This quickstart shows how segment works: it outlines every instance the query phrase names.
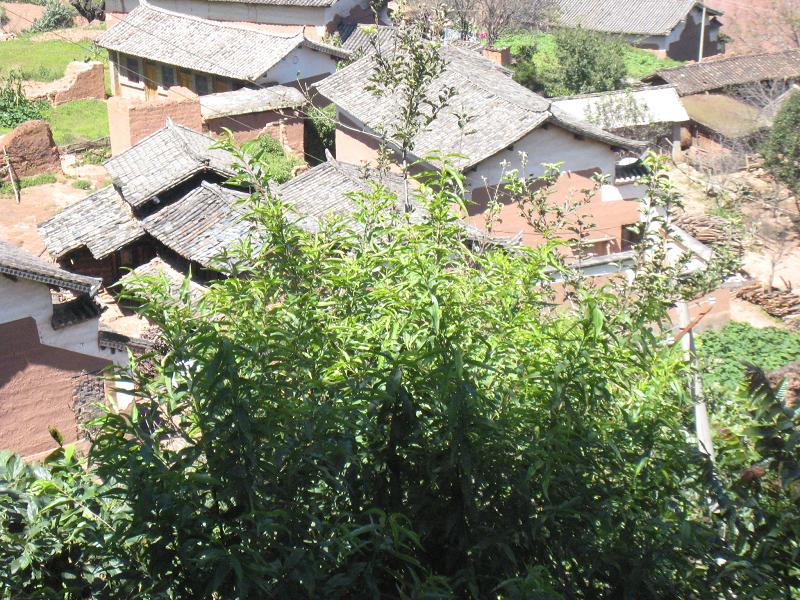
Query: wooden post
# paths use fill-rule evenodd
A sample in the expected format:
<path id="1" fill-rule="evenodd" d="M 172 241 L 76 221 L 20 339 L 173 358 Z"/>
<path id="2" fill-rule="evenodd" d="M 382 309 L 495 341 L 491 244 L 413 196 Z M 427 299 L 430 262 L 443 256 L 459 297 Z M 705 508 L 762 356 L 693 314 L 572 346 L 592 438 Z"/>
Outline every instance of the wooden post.
<path id="1" fill-rule="evenodd" d="M 703 0 L 702 9 L 700 39 L 699 52 L 698 63 L 703 61 L 705 30 L 706 26 L 707 8 L 705 2 L 705 0 Z"/>
<path id="2" fill-rule="evenodd" d="M 18 205 L 21 201 L 20 190 L 19 183 L 14 172 L 13 167 L 11 163 L 5 146 L 3 146 L 3 152 L 6 166 L 11 184 L 13 189 L 16 202 Z"/>

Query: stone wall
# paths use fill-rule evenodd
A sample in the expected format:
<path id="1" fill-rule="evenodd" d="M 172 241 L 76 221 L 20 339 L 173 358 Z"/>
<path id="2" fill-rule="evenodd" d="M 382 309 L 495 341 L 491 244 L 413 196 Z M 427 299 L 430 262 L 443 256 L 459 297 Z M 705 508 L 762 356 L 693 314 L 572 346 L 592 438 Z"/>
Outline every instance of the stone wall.
<path id="1" fill-rule="evenodd" d="M 55 81 L 46 83 L 36 82 L 29 82 L 25 84 L 25 93 L 28 98 L 33 100 L 44 99 L 54 105 L 61 104 L 75 100 L 91 98 L 105 100 L 104 68 L 102 63 L 98 61 L 82 62 L 73 60 L 66 68 L 64 77 Z"/>
<path id="2" fill-rule="evenodd" d="M 151 134 L 165 127 L 167 119 L 197 131 L 202 131 L 202 120 L 199 101 L 196 95 L 185 88 L 175 87 L 169 89 L 167 98 L 146 101 L 117 97 L 109 98 L 108 105 L 109 126 L 112 155 L 116 155 Z"/>
<path id="3" fill-rule="evenodd" d="M 53 138 L 49 125 L 43 120 L 32 120 L 22 124 L 4 136 L 0 137 L 0 170 L 5 178 L 5 158 L 3 154 L 4 148 L 17 177 L 25 177 L 48 172 L 62 172 L 58 150 Z"/>

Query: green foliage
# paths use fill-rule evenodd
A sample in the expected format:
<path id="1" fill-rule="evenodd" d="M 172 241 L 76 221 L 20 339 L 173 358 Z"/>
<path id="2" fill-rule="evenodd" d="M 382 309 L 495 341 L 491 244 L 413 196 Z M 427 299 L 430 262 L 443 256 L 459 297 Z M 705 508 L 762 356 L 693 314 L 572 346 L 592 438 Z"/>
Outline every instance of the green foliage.
<path id="1" fill-rule="evenodd" d="M 18 181 L 20 189 L 21 189 L 54 183 L 58 180 L 53 174 L 48 173 L 41 174 L 22 178 Z M 0 181 L 0 196 L 8 196 L 13 195 L 13 191 L 12 184 L 6 179 Z"/>
<path id="2" fill-rule="evenodd" d="M 761 149 L 767 167 L 774 176 L 785 184 L 796 193 L 800 193 L 800 93 L 794 92 L 786 101 L 776 117 L 774 124 Z"/>
<path id="3" fill-rule="evenodd" d="M 92 188 L 92 183 L 87 180 L 80 179 L 73 182 L 72 185 L 75 189 L 88 190 Z"/>
<path id="4" fill-rule="evenodd" d="M 535 91 L 551 95 L 563 95 L 571 91 L 574 86 L 566 86 L 563 80 L 566 75 L 559 61 L 557 34 L 525 32 L 505 34 L 498 40 L 497 47 L 508 47 L 515 59 L 514 69 L 515 80 Z M 589 34 L 593 48 L 601 48 L 601 65 L 613 64 L 616 73 L 612 79 L 614 89 L 620 87 L 622 81 L 619 77 L 619 63 L 617 59 L 621 57 L 624 65 L 624 76 L 639 79 L 654 72 L 658 69 L 682 64 L 669 58 L 662 59 L 649 52 L 634 47 L 621 41 L 596 34 Z M 579 39 L 582 34 L 568 29 L 567 37 L 575 36 L 575 43 L 580 44 Z M 580 53 L 575 59 L 591 65 L 591 57 L 587 58 Z M 608 80 L 600 79 L 601 84 L 592 87 L 607 88 L 610 84 Z"/>
<path id="5" fill-rule="evenodd" d="M 91 148 L 81 153 L 78 157 L 78 163 L 82 165 L 90 164 L 95 165 L 100 165 L 102 164 L 111 157 L 111 151 L 110 146 L 105 146 L 100 148 Z"/>
<path id="6" fill-rule="evenodd" d="M 773 328 L 756 328 L 746 323 L 731 322 L 722 328 L 705 332 L 699 338 L 699 353 L 704 362 L 704 384 L 709 390 L 722 391 L 728 394 L 734 393 L 744 384 L 747 365 L 752 364 L 768 371 L 778 369 L 793 361 L 800 360 L 800 333 Z"/>
<path id="7" fill-rule="evenodd" d="M 43 115 L 50 125 L 56 144 L 61 145 L 70 144 L 85 141 L 92 141 L 109 136 L 107 106 L 105 101 L 94 99 L 83 99 L 73 101 L 55 106 L 49 106 L 43 111 Z"/>
<path id="8" fill-rule="evenodd" d="M 0 45 L 0 75 L 7 75 L 13 71 L 18 71 L 23 80 L 50 81 L 63 77 L 66 67 L 70 61 L 100 60 L 107 64 L 107 54 L 93 48 L 91 40 L 82 40 L 78 43 L 73 43 L 62 40 L 33 41 L 30 35 L 24 35 L 13 39 L 4 41 Z"/>
<path id="9" fill-rule="evenodd" d="M 249 156 L 250 163 L 259 177 L 279 184 L 288 181 L 292 176 L 293 168 L 302 164 L 302 160 L 292 155 L 286 155 L 280 143 L 268 134 L 242 144 L 242 151 Z"/>
<path id="10" fill-rule="evenodd" d="M 45 11 L 31 26 L 28 31 L 32 33 L 40 33 L 59 29 L 73 27 L 74 10 L 67 5 L 63 4 L 58 0 L 47 0 Z"/>
<path id="11" fill-rule="evenodd" d="M 306 121 L 304 145 L 306 153 L 306 160 L 313 166 L 325 161 L 325 149 L 335 155 L 336 105 L 330 105 L 319 110 L 315 110 Z"/>
<path id="12" fill-rule="evenodd" d="M 13 72 L 5 79 L 0 78 L 0 127 L 11 129 L 29 120 L 42 119 L 42 104 L 28 100 L 23 91 L 22 80 L 18 72 Z"/>

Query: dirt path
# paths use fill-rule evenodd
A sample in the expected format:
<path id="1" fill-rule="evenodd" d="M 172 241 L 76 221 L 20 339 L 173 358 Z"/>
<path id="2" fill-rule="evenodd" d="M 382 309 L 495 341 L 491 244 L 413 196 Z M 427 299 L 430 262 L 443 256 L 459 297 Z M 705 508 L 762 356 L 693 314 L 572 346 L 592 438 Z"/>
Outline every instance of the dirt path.
<path id="1" fill-rule="evenodd" d="M 1 28 L 3 32 L 17 34 L 30 27 L 33 21 L 41 17 L 44 12 L 45 6 L 23 3 L 10 3 L 2 2 L 0 5 L 6 9 L 7 15 L 9 22 Z"/>

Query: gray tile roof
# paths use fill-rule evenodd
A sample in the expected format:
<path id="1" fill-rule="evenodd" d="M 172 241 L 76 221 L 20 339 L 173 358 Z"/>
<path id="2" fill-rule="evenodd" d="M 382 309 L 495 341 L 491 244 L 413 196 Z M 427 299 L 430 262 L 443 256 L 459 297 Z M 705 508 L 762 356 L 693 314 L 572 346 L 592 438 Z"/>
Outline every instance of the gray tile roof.
<path id="1" fill-rule="evenodd" d="M 181 198 L 140 221 L 145 230 L 169 248 L 186 259 L 208 267 L 220 253 L 251 232 L 251 224 L 243 218 L 246 210 L 239 202 L 247 197 L 247 193 L 203 181 L 199 186 Z"/>
<path id="2" fill-rule="evenodd" d="M 113 252 L 143 236 L 145 232 L 134 217 L 130 208 L 122 199 L 112 185 L 108 186 L 83 199 L 46 221 L 38 225 L 38 229 L 50 254 L 57 259 L 72 251 L 85 246 L 97 260 L 102 259 Z"/>
<path id="3" fill-rule="evenodd" d="M 690 95 L 720 89 L 725 87 L 771 80 L 800 80 L 800 49 L 785 51 L 710 59 L 699 63 L 689 64 L 679 67 L 658 70 L 654 75 L 647 77 L 644 81 L 662 81 L 674 85 L 681 96 Z"/>
<path id="4" fill-rule="evenodd" d="M 125 201 L 135 208 L 142 206 L 154 197 L 172 188 L 199 173 L 206 171 L 212 171 L 224 176 L 231 176 L 234 159 L 227 151 L 209 148 L 216 140 L 185 127 L 168 122 L 167 126 L 145 138 L 122 153 L 106 161 L 105 166 L 115 186 Z"/>
<path id="5" fill-rule="evenodd" d="M 679 23 L 686 19 L 689 12 L 696 6 L 702 4 L 696 0 L 555 0 L 556 17 L 561 25 L 572 27 L 578 26 L 597 31 L 638 35 L 665 35 L 672 31 Z M 708 13 L 713 16 L 723 14 L 719 11 L 708 7 Z"/>
<path id="6" fill-rule="evenodd" d="M 284 86 L 272 86 L 266 88 L 252 89 L 244 88 L 234 91 L 205 95 L 200 97 L 201 114 L 205 120 L 271 110 L 275 110 L 302 107 L 306 102 L 304 95 L 295 88 Z"/>
<path id="7" fill-rule="evenodd" d="M 230 2 L 259 5 L 276 6 L 290 6 L 313 7 L 326 7 L 331 6 L 339 0 L 216 0 L 220 2 Z"/>
<path id="8" fill-rule="evenodd" d="M 98 45 L 109 50 L 183 68 L 246 81 L 255 81 L 298 47 L 305 46 L 342 58 L 349 56 L 344 50 L 306 40 L 300 27 L 295 34 L 280 34 L 253 27 L 209 20 L 163 9 L 147 4 L 140 4 L 122 20 L 109 29 L 95 41 Z"/>
<path id="9" fill-rule="evenodd" d="M 157 278 L 164 277 L 168 283 L 169 289 L 171 295 L 177 297 L 185 280 L 186 274 L 179 271 L 160 257 L 156 257 L 148 262 L 134 269 L 120 279 L 120 283 L 127 286 L 137 278 L 142 277 L 153 277 Z M 208 288 L 193 280 L 189 281 L 189 296 L 191 300 L 196 301 L 200 299 L 208 290 Z"/>
<path id="10" fill-rule="evenodd" d="M 94 294 L 101 285 L 100 280 L 90 277 L 71 273 L 5 241 L 0 239 L 0 274 L 16 277 L 81 293 Z"/>
<path id="11" fill-rule="evenodd" d="M 441 89 L 452 86 L 457 94 L 431 124 L 417 135 L 413 153 L 418 159 L 435 151 L 462 156 L 452 159 L 458 168 L 465 169 L 477 164 L 511 145 L 544 123 L 549 122 L 610 145 L 633 149 L 643 149 L 643 144 L 611 134 L 551 107 L 551 102 L 511 80 L 507 70 L 473 51 L 447 45 L 440 50 L 448 65 L 428 92 L 429 97 L 436 97 Z M 373 132 L 394 120 L 399 107 L 399 93 L 388 93 L 378 96 L 366 89 L 374 67 L 373 59 L 368 56 L 353 63 L 317 84 L 318 92 Z M 467 119 L 466 127 L 459 126 Z"/>
<path id="12" fill-rule="evenodd" d="M 294 212 L 301 216 L 316 222 L 325 217 L 334 215 L 346 218 L 351 216 L 359 209 L 357 201 L 351 195 L 361 192 L 368 193 L 373 189 L 367 181 L 381 182 L 391 193 L 401 196 L 404 190 L 403 178 L 395 174 L 381 174 L 373 169 L 368 169 L 355 165 L 334 160 L 328 160 L 300 174 L 296 177 L 277 187 L 276 191 L 282 200 L 290 203 Z"/>
<path id="13" fill-rule="evenodd" d="M 373 46 L 373 39 L 377 42 L 379 48 L 386 50 L 390 49 L 395 40 L 396 28 L 392 26 L 360 25 L 361 24 L 343 23 L 338 26 L 337 30 L 342 41 L 342 48 L 354 54 L 360 54 L 370 52 Z"/>

